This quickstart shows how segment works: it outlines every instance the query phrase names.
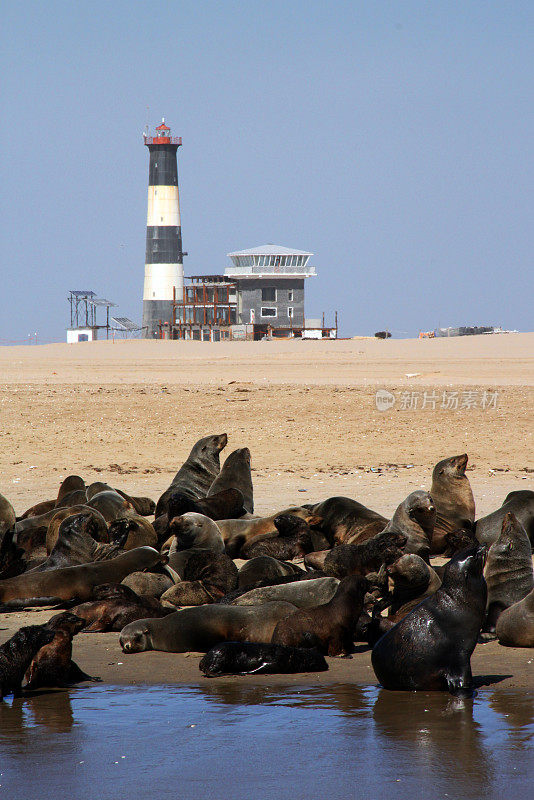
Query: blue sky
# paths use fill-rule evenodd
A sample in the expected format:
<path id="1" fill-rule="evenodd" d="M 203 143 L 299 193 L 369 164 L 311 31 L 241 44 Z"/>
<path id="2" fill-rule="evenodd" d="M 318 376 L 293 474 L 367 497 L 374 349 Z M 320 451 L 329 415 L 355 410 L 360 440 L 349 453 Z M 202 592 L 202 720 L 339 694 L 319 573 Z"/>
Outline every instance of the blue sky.
<path id="1" fill-rule="evenodd" d="M 146 123 L 157 124 L 163 115 L 184 144 L 179 151 L 179 174 L 186 275 L 222 271 L 230 251 L 272 242 L 313 252 L 318 275 L 307 283 L 307 317 L 338 311 L 343 336 L 389 328 L 399 337 L 447 324 L 496 324 L 526 330 L 533 330 L 532 210 L 534 118 L 532 53 L 534 6 L 531 2 L 253 2 L 97 2 L 11 3 L 3 7 L 2 104 L 3 115 L 1 241 L 0 342 L 22 340 L 36 330 L 41 340 L 64 340 L 69 319 L 68 290 L 89 287 L 119 304 L 118 313 L 141 321 L 144 264 L 148 154 L 140 135 Z"/>

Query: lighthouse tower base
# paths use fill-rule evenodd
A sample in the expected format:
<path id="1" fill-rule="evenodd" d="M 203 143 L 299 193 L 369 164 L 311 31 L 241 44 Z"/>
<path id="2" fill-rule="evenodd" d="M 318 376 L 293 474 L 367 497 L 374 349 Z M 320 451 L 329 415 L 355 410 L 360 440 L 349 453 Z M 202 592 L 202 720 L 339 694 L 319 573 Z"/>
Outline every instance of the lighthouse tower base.
<path id="1" fill-rule="evenodd" d="M 142 337 L 152 339 L 160 337 L 160 328 L 159 326 L 161 322 L 171 322 L 172 318 L 173 302 L 169 300 L 143 300 L 143 319 L 142 324 L 144 329 Z"/>

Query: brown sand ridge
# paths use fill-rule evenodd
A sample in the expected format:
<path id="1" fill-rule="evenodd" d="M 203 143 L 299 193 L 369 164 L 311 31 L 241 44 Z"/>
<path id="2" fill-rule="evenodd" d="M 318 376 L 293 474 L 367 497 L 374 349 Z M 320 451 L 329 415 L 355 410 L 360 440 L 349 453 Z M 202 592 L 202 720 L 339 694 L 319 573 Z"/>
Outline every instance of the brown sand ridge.
<path id="1" fill-rule="evenodd" d="M 20 513 L 39 500 L 55 497 L 61 478 L 76 472 L 88 481 L 104 480 L 131 493 L 159 498 L 198 437 L 226 431 L 230 440 L 223 456 L 242 445 L 251 448 L 257 512 L 266 514 L 294 503 L 317 501 L 333 495 L 349 495 L 389 517 L 409 491 L 429 487 L 432 467 L 441 458 L 461 452 L 469 453 L 469 474 L 480 517 L 500 505 L 509 491 L 534 487 L 534 463 L 532 452 L 534 393 L 534 333 L 424 340 L 372 340 L 249 342 L 222 343 L 125 341 L 0 348 L 1 457 L 0 490 Z M 153 653 L 126 656 L 119 650 L 117 634 L 84 634 L 75 638 L 75 656 L 84 670 L 115 683 L 199 681 L 198 657 Z M 499 686 L 531 686 L 533 653 L 491 644 L 477 646 L 473 659 L 475 674 L 510 675 Z M 330 670 L 312 682 L 375 682 L 368 653 L 356 653 L 352 660 L 330 659 Z M 2 615 L 0 637 L 3 642 L 17 627 L 47 619 L 50 611 Z M 384 387 L 396 397 L 393 407 L 384 412 L 376 410 L 375 391 Z M 280 677 L 281 683 L 310 682 L 306 677 Z M 272 675 L 238 680 L 275 682 Z"/>

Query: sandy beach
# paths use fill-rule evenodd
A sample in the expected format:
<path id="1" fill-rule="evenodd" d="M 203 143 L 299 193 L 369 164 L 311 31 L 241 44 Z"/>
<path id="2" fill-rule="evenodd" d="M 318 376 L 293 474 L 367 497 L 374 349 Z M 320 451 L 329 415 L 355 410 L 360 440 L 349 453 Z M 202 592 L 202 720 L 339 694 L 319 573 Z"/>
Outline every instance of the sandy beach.
<path id="1" fill-rule="evenodd" d="M 328 342 L 245 342 L 223 343 L 123 341 L 0 348 L 0 383 L 2 468 L 0 490 L 20 513 L 37 501 L 54 497 L 62 478 L 77 472 L 88 482 L 104 480 L 131 493 L 159 498 L 198 437 L 226 431 L 230 440 L 222 456 L 243 445 L 251 449 L 257 513 L 270 513 L 291 504 L 318 501 L 332 495 L 349 495 L 389 517 L 408 492 L 430 486 L 432 466 L 441 458 L 465 451 L 469 454 L 468 472 L 480 517 L 499 506 L 509 491 L 534 487 L 533 433 L 534 429 L 534 333 L 427 340 L 391 340 L 357 339 Z M 127 657 L 119 650 L 117 634 L 84 634 L 75 639 L 75 657 L 84 670 L 113 683 L 199 682 L 198 657 L 151 653 Z M 494 642 L 477 647 L 472 661 L 475 675 L 494 676 L 500 686 L 531 686 L 533 652 L 504 648 Z M 313 677 L 313 683 L 375 682 L 368 652 L 357 652 L 351 660 L 331 659 L 329 672 Z M 37 623 L 51 616 L 49 611 L 4 614 L 0 622 L 0 642 L 22 624 Z M 374 400 L 378 388 L 391 392 L 395 401 L 387 411 L 379 411 Z M 310 682 L 310 676 L 280 677 L 277 682 Z M 273 676 L 243 679 L 273 683 Z"/>

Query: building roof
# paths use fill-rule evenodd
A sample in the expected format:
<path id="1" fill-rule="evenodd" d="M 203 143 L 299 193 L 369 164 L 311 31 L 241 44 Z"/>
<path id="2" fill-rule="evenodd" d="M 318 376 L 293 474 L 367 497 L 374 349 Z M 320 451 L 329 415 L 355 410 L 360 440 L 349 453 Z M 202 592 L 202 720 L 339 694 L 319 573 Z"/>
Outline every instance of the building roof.
<path id="1" fill-rule="evenodd" d="M 227 254 L 228 257 L 256 255 L 286 255 L 309 256 L 313 255 L 312 253 L 289 248 L 283 246 L 271 244 L 268 244 L 254 248 L 232 252 Z"/>
<path id="2" fill-rule="evenodd" d="M 164 123 L 166 122 L 162 121 L 162 124 L 156 127 L 157 132 L 158 131 L 162 131 L 165 130 L 169 131 L 171 129 Z"/>

